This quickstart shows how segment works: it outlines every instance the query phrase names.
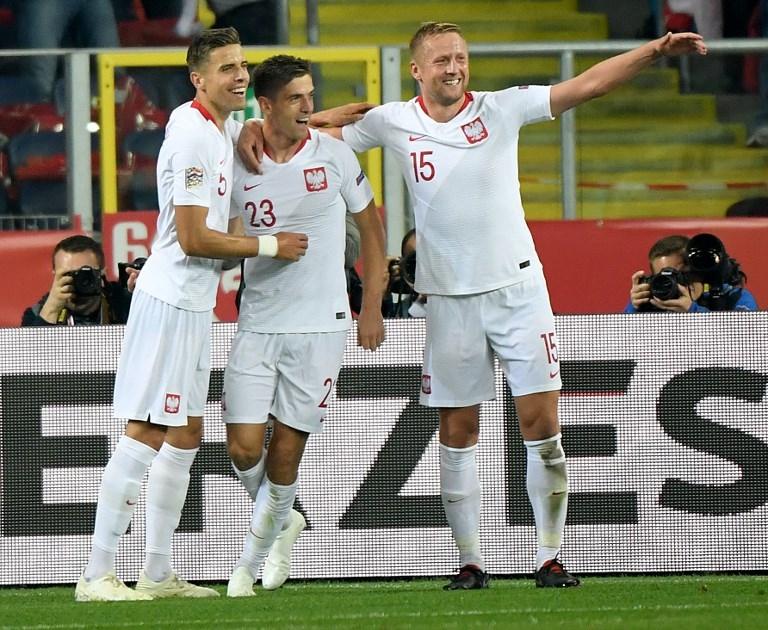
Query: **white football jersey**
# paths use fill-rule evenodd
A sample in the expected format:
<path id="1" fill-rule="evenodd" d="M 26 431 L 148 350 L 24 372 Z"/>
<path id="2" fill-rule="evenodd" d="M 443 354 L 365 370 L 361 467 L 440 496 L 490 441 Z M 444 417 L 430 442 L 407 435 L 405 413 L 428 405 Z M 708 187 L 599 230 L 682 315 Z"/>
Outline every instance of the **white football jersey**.
<path id="1" fill-rule="evenodd" d="M 215 304 L 222 261 L 208 258 L 187 256 L 179 245 L 175 221 L 175 206 L 194 205 L 208 208 L 206 223 L 210 229 L 226 233 L 228 228 L 233 162 L 233 134 L 238 134 L 239 128 L 234 122 L 228 120 L 223 131 L 219 129 L 210 114 L 196 100 L 179 106 L 171 113 L 157 163 L 157 182 L 160 213 L 150 256 L 137 281 L 137 288 L 167 303 L 182 309 L 194 311 L 211 310 Z"/>
<path id="2" fill-rule="evenodd" d="M 357 152 L 382 145 L 396 154 L 413 203 L 417 236 L 416 290 L 421 294 L 466 295 L 489 291 L 518 282 L 541 267 L 524 215 L 520 195 L 517 155 L 519 130 L 523 125 L 551 119 L 549 86 L 522 86 L 495 92 L 467 92 L 463 109 L 452 120 L 442 123 L 433 120 L 426 112 L 420 97 L 404 102 L 387 103 L 368 112 L 362 120 L 342 128 L 343 138 Z"/>
<path id="3" fill-rule="evenodd" d="M 344 266 L 346 211 L 356 213 L 366 208 L 373 198 L 371 187 L 352 150 L 343 143 L 325 134 L 310 129 L 307 139 L 287 163 L 275 163 L 265 152 L 261 175 L 249 172 L 236 160 L 232 198 L 233 214 L 239 210 L 247 235 L 266 235 L 284 231 L 305 233 L 308 237 L 308 248 L 305 256 L 295 263 L 266 257 L 246 258 L 244 275 L 245 287 L 242 297 L 238 322 L 239 330 L 267 333 L 299 333 L 340 331 L 349 328 L 351 321 Z"/>

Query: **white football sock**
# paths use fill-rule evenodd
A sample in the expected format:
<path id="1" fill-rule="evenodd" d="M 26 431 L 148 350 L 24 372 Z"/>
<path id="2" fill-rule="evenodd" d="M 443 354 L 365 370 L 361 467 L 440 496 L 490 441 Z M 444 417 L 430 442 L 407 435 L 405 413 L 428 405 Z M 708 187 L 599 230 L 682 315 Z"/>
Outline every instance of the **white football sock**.
<path id="1" fill-rule="evenodd" d="M 144 568 L 145 573 L 150 580 L 160 582 L 172 574 L 170 562 L 173 535 L 179 523 L 189 484 L 191 467 L 198 449 L 181 449 L 164 442 L 150 469 L 147 488 L 146 543 L 146 556 Z"/>
<path id="2" fill-rule="evenodd" d="M 239 470 L 232 461 L 232 466 L 234 471 L 248 492 L 252 500 L 255 501 L 258 491 L 263 479 L 267 452 L 265 448 L 262 452 L 260 460 L 256 465 L 246 470 Z"/>
<path id="3" fill-rule="evenodd" d="M 123 435 L 120 439 L 104 471 L 100 488 L 93 534 L 91 555 L 84 572 L 86 581 L 102 577 L 115 568 L 115 556 L 120 538 L 126 531 L 130 523 L 140 491 L 142 480 L 147 469 L 157 454 L 155 450 L 146 444 Z"/>
<path id="4" fill-rule="evenodd" d="M 453 448 L 440 444 L 440 474 L 441 496 L 447 520 L 451 528 L 454 540 L 459 550 L 460 567 L 471 563 L 484 571 L 484 561 L 480 550 L 479 535 L 479 528 L 481 505 L 481 493 L 476 456 L 477 445 L 465 448 Z"/>
<path id="5" fill-rule="evenodd" d="M 556 557 L 560 551 L 567 512 L 568 498 L 568 490 L 566 460 L 561 444 L 561 433 L 549 438 L 535 441 L 524 441 L 527 451 L 527 488 L 535 519 L 538 545 L 536 565 L 538 569 L 547 561 Z"/>
<path id="6" fill-rule="evenodd" d="M 236 566 L 246 566 L 255 579 L 274 542 L 289 514 L 296 496 L 298 481 L 290 485 L 281 485 L 273 484 L 265 474 L 255 501 L 251 523 L 246 539 L 243 552 Z"/>

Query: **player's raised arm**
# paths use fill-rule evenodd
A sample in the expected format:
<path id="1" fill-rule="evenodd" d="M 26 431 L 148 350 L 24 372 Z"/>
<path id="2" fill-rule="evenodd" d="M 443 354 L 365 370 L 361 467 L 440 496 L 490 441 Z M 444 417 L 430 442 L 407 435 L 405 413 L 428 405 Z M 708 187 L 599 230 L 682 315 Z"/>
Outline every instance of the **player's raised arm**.
<path id="1" fill-rule="evenodd" d="M 635 49 L 612 57 L 597 64 L 575 77 L 553 86 L 550 97 L 552 115 L 557 116 L 569 109 L 589 100 L 602 96 L 630 80 L 662 56 L 675 56 L 696 53 L 704 56 L 708 51 L 702 36 L 695 33 L 668 33 L 662 37 L 651 41 Z"/>

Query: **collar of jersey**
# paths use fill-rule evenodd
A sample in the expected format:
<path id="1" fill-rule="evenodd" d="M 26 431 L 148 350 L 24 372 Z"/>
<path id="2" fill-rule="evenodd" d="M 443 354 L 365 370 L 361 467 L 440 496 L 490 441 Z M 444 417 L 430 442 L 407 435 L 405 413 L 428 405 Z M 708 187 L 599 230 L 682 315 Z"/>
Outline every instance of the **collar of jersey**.
<path id="1" fill-rule="evenodd" d="M 289 161 L 302 150 L 307 143 L 311 138 L 311 134 L 308 128 L 306 137 L 302 141 L 297 147 L 289 159 Z M 274 161 L 273 157 L 270 153 L 266 145 L 265 145 L 263 149 L 265 154 L 272 160 Z"/>
<path id="2" fill-rule="evenodd" d="M 456 114 L 457 115 L 467 108 L 474 99 L 473 95 L 469 92 L 465 92 L 464 97 L 464 101 L 461 107 Z M 417 102 L 421 108 L 427 116 L 431 117 L 423 100 L 422 94 L 417 97 Z"/>
<path id="3" fill-rule="evenodd" d="M 213 115 L 196 99 L 194 99 L 191 104 L 191 108 L 198 110 L 205 119 L 210 121 L 214 123 L 218 129 L 218 125 Z"/>

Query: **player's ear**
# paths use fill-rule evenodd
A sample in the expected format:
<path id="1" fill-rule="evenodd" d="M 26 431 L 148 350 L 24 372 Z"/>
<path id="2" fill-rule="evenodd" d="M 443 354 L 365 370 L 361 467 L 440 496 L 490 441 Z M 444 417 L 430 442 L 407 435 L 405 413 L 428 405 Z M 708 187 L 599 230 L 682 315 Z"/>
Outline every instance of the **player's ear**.
<path id="1" fill-rule="evenodd" d="M 272 104 L 269 98 L 265 96 L 258 96 L 257 101 L 261 112 L 263 117 L 269 112 L 271 112 L 272 108 Z"/>
<path id="2" fill-rule="evenodd" d="M 199 72 L 191 71 L 189 77 L 190 75 L 190 80 L 192 84 L 195 89 L 204 89 L 204 80 Z"/>
<path id="3" fill-rule="evenodd" d="M 420 79 L 420 73 L 418 67 L 414 61 L 410 61 L 410 71 L 411 75 L 415 80 L 419 81 Z"/>

